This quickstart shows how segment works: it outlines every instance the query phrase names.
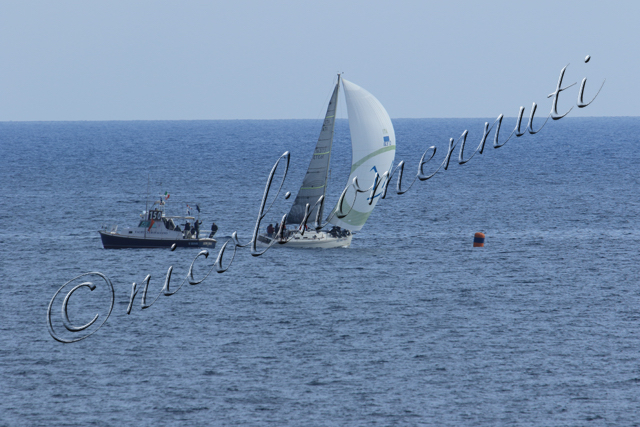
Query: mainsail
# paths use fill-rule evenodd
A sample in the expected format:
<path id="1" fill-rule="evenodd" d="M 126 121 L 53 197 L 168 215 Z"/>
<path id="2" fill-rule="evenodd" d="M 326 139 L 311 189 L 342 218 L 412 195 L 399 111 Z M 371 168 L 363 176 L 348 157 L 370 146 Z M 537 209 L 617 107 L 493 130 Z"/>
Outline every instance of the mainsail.
<path id="1" fill-rule="evenodd" d="M 338 81 L 335 87 L 328 106 L 322 129 L 306 174 L 301 187 L 286 220 L 287 224 L 301 224 L 303 220 L 306 206 L 309 203 L 311 210 L 308 223 L 312 224 L 316 217 L 319 208 L 321 219 L 323 214 L 324 203 L 314 206 L 320 197 L 325 195 L 333 140 L 337 105 L 340 82 L 340 76 L 338 76 Z"/>
<path id="2" fill-rule="evenodd" d="M 364 89 L 342 78 L 347 106 L 352 146 L 352 167 L 348 182 L 349 188 L 343 200 L 341 213 L 337 204 L 329 216 L 328 221 L 333 224 L 352 231 L 360 230 L 373 210 L 379 198 L 382 188 L 380 187 L 373 196 L 373 200 L 370 205 L 371 191 L 357 194 L 351 183 L 356 175 L 361 189 L 366 189 L 373 186 L 376 172 L 381 176 L 391 168 L 395 155 L 396 143 L 394 129 L 388 113 L 377 99 Z M 348 212 L 346 216 L 338 219 L 338 214 L 342 216 Z"/>

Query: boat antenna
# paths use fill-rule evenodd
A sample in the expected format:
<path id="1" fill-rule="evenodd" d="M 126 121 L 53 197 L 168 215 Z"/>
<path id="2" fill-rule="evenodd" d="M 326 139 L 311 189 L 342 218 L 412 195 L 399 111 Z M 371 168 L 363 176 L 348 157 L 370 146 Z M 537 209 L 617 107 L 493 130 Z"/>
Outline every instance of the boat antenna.
<path id="1" fill-rule="evenodd" d="M 148 215 L 148 210 L 149 194 L 150 176 L 150 174 L 148 174 L 147 190 L 146 195 L 146 202 L 145 207 L 146 209 L 145 214 Z"/>
<path id="2" fill-rule="evenodd" d="M 149 210 L 148 206 L 149 200 L 149 193 L 150 179 L 150 175 L 148 172 L 147 192 L 145 199 L 145 216 L 142 221 L 146 221 L 147 218 L 149 218 Z M 147 231 L 147 227 L 145 225 L 144 232 L 144 238 L 146 238 Z"/>

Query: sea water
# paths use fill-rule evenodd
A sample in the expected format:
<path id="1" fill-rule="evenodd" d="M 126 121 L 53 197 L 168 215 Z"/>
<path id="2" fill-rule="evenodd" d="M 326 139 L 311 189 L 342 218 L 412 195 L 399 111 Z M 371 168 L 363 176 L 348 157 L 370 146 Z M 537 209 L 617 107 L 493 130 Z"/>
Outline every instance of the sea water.
<path id="1" fill-rule="evenodd" d="M 289 175 L 260 228 L 279 220 L 293 202 L 282 193 L 297 193 L 316 142 L 321 120 L 0 123 L 0 425 L 292 425 L 634 425 L 640 421 L 640 181 L 639 118 L 567 118 L 547 124 L 540 133 L 510 140 L 502 149 L 492 149 L 492 134 L 483 152 L 461 167 L 454 151 L 449 169 L 397 196 L 395 181 L 349 249 L 313 250 L 271 249 L 261 257 L 252 257 L 248 248 L 239 248 L 227 272 L 213 273 L 198 285 L 185 284 L 173 297 L 160 296 L 152 307 L 140 309 L 143 279 L 150 274 L 148 304 L 161 290 L 168 267 L 173 266 L 171 291 L 178 288 L 199 250 L 104 250 L 97 229 L 137 225 L 147 200 L 165 199 L 169 215 L 199 214 L 204 235 L 214 220 L 219 227 L 217 249 L 194 264 L 194 277 L 204 277 L 223 243 L 236 230 L 241 244 L 250 240 L 269 171 L 282 152 L 291 151 Z M 47 309 L 54 294 L 66 282 L 86 272 L 101 272 L 111 280 L 115 294 L 113 311 L 103 327 L 89 338 L 67 345 L 53 339 L 47 328 Z M 448 140 L 469 129 L 465 158 L 479 145 L 485 119 L 397 119 L 397 162 L 406 161 L 403 188 L 415 177 L 421 154 L 434 144 L 439 149 L 423 172 L 433 171 L 446 155 Z M 347 122 L 337 121 L 327 206 L 333 206 L 347 181 L 351 158 Z M 89 322 L 97 312 L 103 322 L 110 302 L 103 283 L 94 291 L 79 288 L 70 299 L 68 315 L 75 326 Z M 51 307 L 54 330 L 62 335 L 61 306 L 67 287 Z M 486 233 L 485 248 L 472 248 L 474 232 Z M 501 132 L 502 142 L 516 121 L 505 118 Z M 140 290 L 127 316 L 133 281 Z M 232 250 L 225 251 L 224 265 L 230 262 Z"/>

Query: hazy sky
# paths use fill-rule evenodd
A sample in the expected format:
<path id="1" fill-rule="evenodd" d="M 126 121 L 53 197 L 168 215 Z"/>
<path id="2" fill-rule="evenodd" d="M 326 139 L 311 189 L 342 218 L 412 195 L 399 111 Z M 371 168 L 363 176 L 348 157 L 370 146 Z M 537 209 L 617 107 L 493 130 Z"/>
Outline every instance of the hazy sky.
<path id="1" fill-rule="evenodd" d="M 570 116 L 640 116 L 640 62 L 637 55 L 640 42 L 640 1 L 494 1 L 490 2 L 418 1 L 240 1 L 58 1 L 0 0 L 0 120 L 137 120 L 318 118 L 324 112 L 337 71 L 378 97 L 393 118 L 426 117 L 478 117 L 515 116 L 521 104 L 528 109 L 535 100 L 546 115 L 551 105 L 546 96 L 554 90 L 561 68 L 570 62 L 564 82 L 579 84 L 560 95 L 560 112 L 575 103 L 581 78 L 588 77 L 585 98 L 591 98 L 604 78 L 608 81 L 592 106 L 572 112 Z M 585 65 L 584 56 L 591 55 L 591 61 Z"/>

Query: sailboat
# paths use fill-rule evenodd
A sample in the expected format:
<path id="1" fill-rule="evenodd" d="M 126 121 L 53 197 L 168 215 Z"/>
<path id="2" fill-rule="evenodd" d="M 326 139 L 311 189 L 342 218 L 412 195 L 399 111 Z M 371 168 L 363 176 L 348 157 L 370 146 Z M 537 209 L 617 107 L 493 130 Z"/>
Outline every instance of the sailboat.
<path id="1" fill-rule="evenodd" d="M 390 117 L 380 102 L 371 94 L 359 86 L 344 79 L 338 74 L 338 79 L 332 94 L 317 143 L 304 179 L 289 213 L 286 219 L 287 229 L 259 236 L 259 240 L 266 245 L 276 239 L 286 247 L 313 248 L 349 247 L 353 233 L 361 229 L 371 214 L 379 198 L 381 190 L 372 195 L 371 191 L 357 192 L 352 183 L 355 177 L 363 190 L 373 185 L 377 173 L 380 177 L 391 168 L 395 155 L 396 144 L 394 130 Z M 310 226 L 315 218 L 323 218 L 324 198 L 321 203 L 316 203 L 326 192 L 333 141 L 339 90 L 341 83 L 345 94 L 352 146 L 352 165 L 346 193 L 328 215 L 327 222 L 334 226 L 330 231 L 302 230 L 305 213 L 308 205 L 310 210 L 308 222 Z"/>

